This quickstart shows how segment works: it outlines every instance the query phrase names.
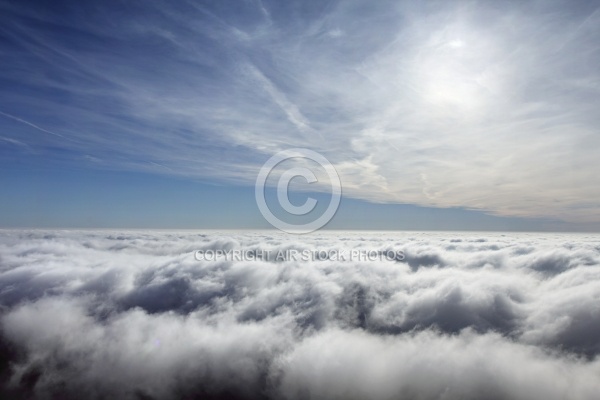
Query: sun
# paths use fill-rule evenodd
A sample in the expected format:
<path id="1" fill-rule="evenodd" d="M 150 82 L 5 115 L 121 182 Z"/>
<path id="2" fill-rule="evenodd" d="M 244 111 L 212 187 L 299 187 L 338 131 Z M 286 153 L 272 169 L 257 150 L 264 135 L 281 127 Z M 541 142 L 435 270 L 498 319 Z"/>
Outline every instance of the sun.
<path id="1" fill-rule="evenodd" d="M 461 48 L 465 46 L 466 44 L 463 40 L 459 39 L 454 39 L 448 43 L 448 47 L 449 46 L 453 48 Z"/>

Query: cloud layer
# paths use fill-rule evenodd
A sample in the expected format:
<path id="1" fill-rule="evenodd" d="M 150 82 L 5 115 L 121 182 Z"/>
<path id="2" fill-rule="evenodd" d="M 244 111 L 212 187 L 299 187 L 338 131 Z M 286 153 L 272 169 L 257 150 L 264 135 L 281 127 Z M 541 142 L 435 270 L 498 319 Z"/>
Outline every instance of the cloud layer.
<path id="1" fill-rule="evenodd" d="M 55 7 L 31 3 L 2 3 L 3 57 L 11 67 L 2 73 L 8 95 L 0 102 L 0 116 L 9 127 L 0 137 L 4 157 L 39 157 L 93 167 L 144 171 L 252 184 L 259 168 L 273 153 L 293 147 L 309 147 L 326 155 L 341 174 L 345 195 L 374 201 L 475 209 L 499 215 L 558 218 L 577 223 L 600 222 L 600 185 L 597 159 L 600 87 L 599 65 L 600 15 L 593 2 L 577 1 L 470 2 L 350 1 L 321 2 L 252 0 L 240 3 L 221 2 L 212 5 L 186 2 L 131 3 L 127 7 L 111 2 L 61 4 Z"/>
<path id="2" fill-rule="evenodd" d="M 216 232 L 2 231 L 0 238 L 0 295 L 1 313 L 2 393 L 17 398 L 95 398 L 162 399 L 192 398 L 379 399 L 517 399 L 594 399 L 600 389 L 600 249 L 598 236 L 555 234 L 454 234 L 331 232 L 297 237 L 271 232 Z M 403 261 L 376 260 L 243 261 L 196 261 L 195 250 L 237 250 L 252 252 L 302 250 L 340 251 L 354 249 L 378 251 L 401 250 L 406 255 Z"/>

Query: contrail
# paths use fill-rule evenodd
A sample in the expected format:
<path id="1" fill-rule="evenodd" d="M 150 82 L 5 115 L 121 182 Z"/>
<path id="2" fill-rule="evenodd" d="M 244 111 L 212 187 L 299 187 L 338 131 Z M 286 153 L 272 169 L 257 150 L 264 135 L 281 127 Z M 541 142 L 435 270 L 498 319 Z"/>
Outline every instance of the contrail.
<path id="1" fill-rule="evenodd" d="M 0 114 L 4 116 L 30 126 L 36 129 L 46 133 L 66 139 L 63 135 L 56 133 L 53 132 L 40 127 L 32 123 L 12 115 L 0 111 Z"/>

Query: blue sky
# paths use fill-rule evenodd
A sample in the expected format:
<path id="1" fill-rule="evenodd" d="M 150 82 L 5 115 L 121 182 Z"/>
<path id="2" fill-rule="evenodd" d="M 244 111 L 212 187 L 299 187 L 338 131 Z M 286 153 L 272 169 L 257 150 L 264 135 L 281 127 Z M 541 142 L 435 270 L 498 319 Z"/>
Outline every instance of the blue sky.
<path id="1" fill-rule="evenodd" d="M 284 1 L 241 1 L 100 1 L 72 2 L 0 1 L 0 108 L 1 226 L 208 228 L 267 228 L 254 202 L 253 185 L 261 165 L 274 153 L 292 147 L 311 148 L 327 157 L 339 173 L 344 193 L 341 207 L 328 228 L 391 229 L 600 230 L 600 95 L 600 3 L 596 1 Z M 326 199 L 318 183 L 312 196 Z M 305 188 L 295 196 L 307 196 Z"/>

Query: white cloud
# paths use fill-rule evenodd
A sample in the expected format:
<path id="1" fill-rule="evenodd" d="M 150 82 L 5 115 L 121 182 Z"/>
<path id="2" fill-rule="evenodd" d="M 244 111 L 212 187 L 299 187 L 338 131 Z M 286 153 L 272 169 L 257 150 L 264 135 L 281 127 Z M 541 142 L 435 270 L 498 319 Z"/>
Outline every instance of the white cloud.
<path id="1" fill-rule="evenodd" d="M 346 195 L 374 201 L 476 209 L 499 215 L 556 218 L 579 223 L 600 222 L 597 113 L 598 13 L 579 13 L 566 3 L 541 4 L 441 3 L 427 10 L 410 2 L 380 2 L 367 8 L 352 0 L 321 9 L 308 7 L 306 15 L 284 10 L 272 12 L 269 2 L 246 2 L 243 21 L 228 13 L 195 6 L 175 8 L 157 1 L 132 22 L 130 16 L 95 9 L 94 19 L 84 26 L 73 20 L 64 29 L 86 30 L 92 43 L 85 52 L 16 18 L 5 32 L 28 56 L 7 61 L 24 67 L 9 72 L 8 79 L 70 94 L 75 102 L 60 102 L 40 96 L 33 99 L 20 92 L 10 99 L 31 116 L 3 113 L 45 133 L 51 132 L 71 140 L 52 141 L 50 136 L 6 137 L 34 147 L 65 146 L 93 157 L 94 165 L 252 183 L 260 166 L 273 153 L 291 147 L 309 147 L 324 154 L 339 168 Z M 53 22 L 51 17 L 23 6 L 14 6 L 14 13 Z M 157 46 L 149 52 L 136 45 L 140 40 Z M 42 65 L 54 74 L 38 73 Z M 60 127 L 50 121 L 61 119 Z M 100 43 L 116 44 L 109 48 Z"/>
<path id="2" fill-rule="evenodd" d="M 273 232 L 218 232 L 2 231 L 0 237 L 0 293 L 3 358 L 12 362 L 1 386 L 4 394 L 49 398 L 54 395 L 70 398 L 84 393 L 101 398 L 139 398 L 172 399 L 192 395 L 241 398 L 483 398 L 596 398 L 600 373 L 600 271 L 598 235 L 538 234 L 502 234 L 321 232 L 299 237 Z M 405 261 L 370 260 L 254 261 L 195 261 L 194 250 L 270 250 L 403 250 Z"/>

